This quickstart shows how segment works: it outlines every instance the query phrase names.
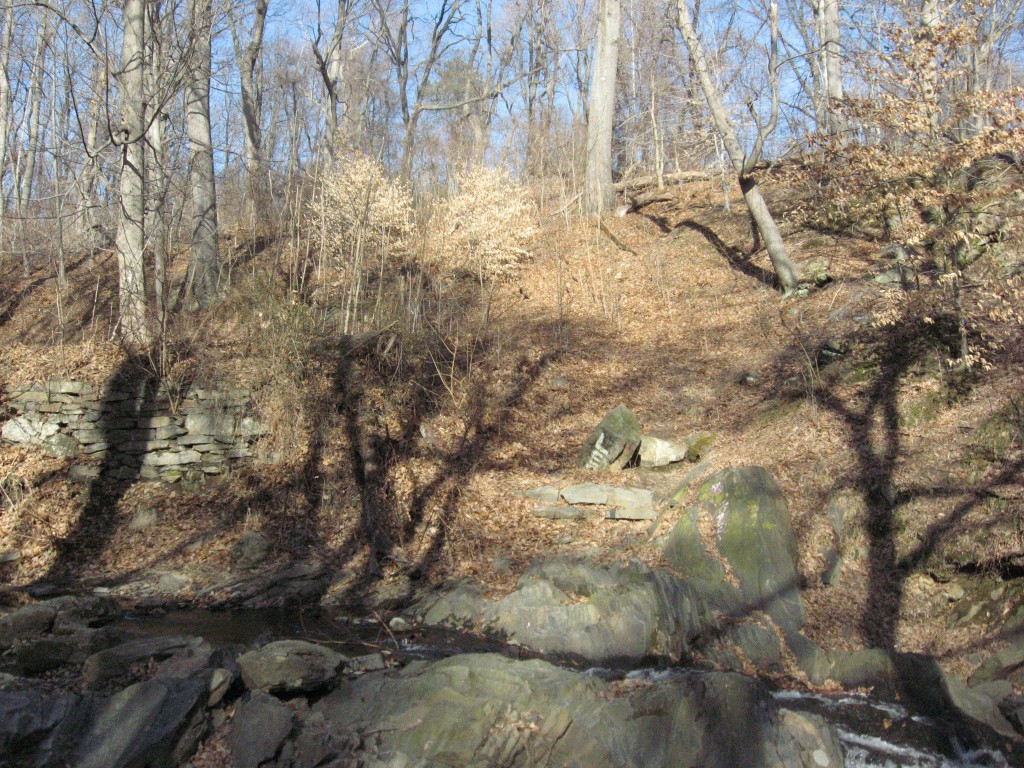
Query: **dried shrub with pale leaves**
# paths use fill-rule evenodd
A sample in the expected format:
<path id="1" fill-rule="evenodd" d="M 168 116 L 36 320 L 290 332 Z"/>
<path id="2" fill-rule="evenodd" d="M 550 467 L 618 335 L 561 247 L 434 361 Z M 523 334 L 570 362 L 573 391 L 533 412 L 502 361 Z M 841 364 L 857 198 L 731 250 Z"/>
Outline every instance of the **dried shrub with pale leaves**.
<path id="1" fill-rule="evenodd" d="M 405 253 L 408 249 L 413 231 L 413 197 L 408 185 L 388 177 L 382 164 L 367 155 L 350 153 L 336 161 L 332 168 L 324 175 L 319 193 L 307 206 L 307 219 L 311 236 L 318 243 L 325 268 L 337 271 L 344 277 L 361 268 L 364 258 L 372 264 L 380 264 Z"/>
<path id="2" fill-rule="evenodd" d="M 428 256 L 433 265 L 441 269 L 470 272 L 483 282 L 513 277 L 529 257 L 527 246 L 536 229 L 534 207 L 525 188 L 513 180 L 505 171 L 477 166 L 458 173 L 455 178 L 457 192 L 436 205 L 430 223 L 428 235 Z"/>

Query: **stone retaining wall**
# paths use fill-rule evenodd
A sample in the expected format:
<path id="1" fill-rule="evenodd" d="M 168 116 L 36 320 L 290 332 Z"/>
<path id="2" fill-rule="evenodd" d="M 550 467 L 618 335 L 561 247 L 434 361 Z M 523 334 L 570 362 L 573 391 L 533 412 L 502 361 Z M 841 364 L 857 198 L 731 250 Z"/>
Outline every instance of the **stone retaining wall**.
<path id="1" fill-rule="evenodd" d="M 116 478 L 178 480 L 190 471 L 216 475 L 224 472 L 232 461 L 254 457 L 254 441 L 268 429 L 251 414 L 251 393 L 244 389 L 227 387 L 214 390 L 192 387 L 181 397 L 173 399 L 165 387 L 150 384 L 115 386 L 102 393 L 86 382 L 62 380 L 18 386 L 6 394 L 5 403 L 9 416 L 0 433 L 5 442 L 40 446 L 52 455 L 83 458 L 71 470 L 79 477 L 97 477 L 101 472 Z"/>

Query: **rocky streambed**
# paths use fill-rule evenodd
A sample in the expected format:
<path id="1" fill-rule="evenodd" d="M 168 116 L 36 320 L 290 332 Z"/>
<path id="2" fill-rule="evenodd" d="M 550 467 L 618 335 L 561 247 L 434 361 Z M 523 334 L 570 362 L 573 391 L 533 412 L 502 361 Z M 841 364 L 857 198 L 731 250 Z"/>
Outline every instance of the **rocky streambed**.
<path id="1" fill-rule="evenodd" d="M 851 653 L 822 650 L 802 633 L 803 617 L 785 501 L 768 472 L 748 468 L 725 470 L 703 484 L 699 503 L 663 543 L 669 569 L 575 558 L 541 560 L 525 571 L 515 591 L 496 600 L 471 579 L 441 586 L 383 621 L 329 616 L 295 610 L 230 613 L 198 611 L 134 617 L 106 595 L 59 597 L 19 608 L 0 618 L 0 766 L 272 766 L 295 768 L 358 766 L 663 766 L 1020 765 L 1023 700 L 1013 695 L 1011 659 L 971 687 L 942 671 L 932 658 L 877 649 Z M 717 524 L 713 547 L 699 535 L 697 515 L 710 512 Z"/>

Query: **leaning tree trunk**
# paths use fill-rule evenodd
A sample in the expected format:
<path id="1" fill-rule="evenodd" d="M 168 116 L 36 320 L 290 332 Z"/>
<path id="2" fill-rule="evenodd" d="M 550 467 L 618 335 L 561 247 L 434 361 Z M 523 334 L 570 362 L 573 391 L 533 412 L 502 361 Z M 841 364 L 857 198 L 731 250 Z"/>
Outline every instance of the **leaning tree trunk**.
<path id="1" fill-rule="evenodd" d="M 584 207 L 588 213 L 599 214 L 615 206 L 615 193 L 612 178 L 612 141 L 619 42 L 621 25 L 621 0 L 601 0 L 597 49 L 588 108 L 588 123 Z"/>
<path id="2" fill-rule="evenodd" d="M 191 161 L 189 174 L 192 203 L 192 224 L 190 266 L 190 293 L 200 307 L 208 306 L 217 296 L 220 266 L 215 175 L 213 157 L 209 97 L 211 74 L 211 41 L 212 7 L 211 0 L 188 0 L 189 26 L 193 33 L 195 58 L 192 64 L 186 99 L 187 123 Z"/>
<path id="3" fill-rule="evenodd" d="M 732 165 L 738 175 L 739 183 L 751 216 L 768 252 L 774 270 L 783 290 L 784 297 L 796 291 L 799 280 L 799 271 L 790 258 L 778 228 L 765 202 L 752 172 L 760 156 L 764 141 L 773 129 L 777 115 L 778 93 L 775 66 L 775 46 L 773 42 L 768 71 L 772 77 L 773 113 L 767 127 L 760 125 L 754 149 L 749 156 L 744 152 L 717 88 L 710 75 L 703 49 L 695 31 L 686 0 L 678 0 L 679 25 L 711 114 L 716 130 L 721 136 Z"/>
<path id="4" fill-rule="evenodd" d="M 121 77 L 122 123 L 119 138 L 121 157 L 119 195 L 119 212 L 116 245 L 118 261 L 120 334 L 128 343 L 139 346 L 147 345 L 150 339 L 146 321 L 146 301 L 144 277 L 145 212 L 145 151 L 143 142 L 145 131 L 144 31 L 145 23 L 145 0 L 125 0 Z"/>

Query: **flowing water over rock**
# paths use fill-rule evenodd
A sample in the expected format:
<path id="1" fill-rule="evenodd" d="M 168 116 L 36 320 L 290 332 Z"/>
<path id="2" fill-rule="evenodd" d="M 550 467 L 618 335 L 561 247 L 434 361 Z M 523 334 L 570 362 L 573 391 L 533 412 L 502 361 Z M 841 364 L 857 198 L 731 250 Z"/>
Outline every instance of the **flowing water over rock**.
<path id="1" fill-rule="evenodd" d="M 497 653 L 511 659 L 540 658 L 524 648 L 465 632 L 435 627 L 422 627 L 413 632 L 392 632 L 378 620 L 291 609 L 265 609 L 236 611 L 181 610 L 155 614 L 129 615 L 115 623 L 133 635 L 153 637 L 192 634 L 214 645 L 258 646 L 283 639 L 301 639 L 323 644 L 350 657 L 382 652 L 401 667 L 411 662 L 437 660 L 465 654 Z M 952 742 L 944 725 L 922 716 L 912 714 L 903 706 L 864 695 L 843 694 L 832 696 L 789 690 L 771 690 L 771 699 L 785 709 L 816 715 L 835 726 L 843 752 L 844 765 L 850 768 L 871 767 L 943 768 L 1009 766 L 1006 756 L 994 750 L 965 750 Z M 695 671 L 679 666 L 626 668 L 586 667 L 576 658 L 546 656 L 548 660 L 585 678 L 590 677 L 611 683 L 650 682 L 685 679 Z"/>

